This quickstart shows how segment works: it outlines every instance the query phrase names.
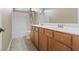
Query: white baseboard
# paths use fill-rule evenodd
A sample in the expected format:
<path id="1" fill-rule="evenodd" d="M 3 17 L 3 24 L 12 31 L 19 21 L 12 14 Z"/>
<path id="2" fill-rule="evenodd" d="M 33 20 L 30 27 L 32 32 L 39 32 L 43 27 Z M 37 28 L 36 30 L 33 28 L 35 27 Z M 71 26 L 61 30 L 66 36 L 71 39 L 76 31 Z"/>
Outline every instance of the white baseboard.
<path id="1" fill-rule="evenodd" d="M 7 49 L 7 51 L 9 51 L 12 43 L 13 39 L 11 39 Z"/>

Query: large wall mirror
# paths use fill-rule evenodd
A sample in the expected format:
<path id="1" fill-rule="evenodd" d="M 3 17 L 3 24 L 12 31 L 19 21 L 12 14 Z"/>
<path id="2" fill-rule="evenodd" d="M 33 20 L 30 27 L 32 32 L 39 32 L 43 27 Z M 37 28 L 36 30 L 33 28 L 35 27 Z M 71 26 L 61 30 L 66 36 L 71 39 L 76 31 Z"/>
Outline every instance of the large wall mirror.
<path id="1" fill-rule="evenodd" d="M 38 14 L 38 18 L 39 22 L 43 22 L 52 23 L 77 23 L 77 8 L 38 8 L 34 9 L 36 8 L 32 9 L 35 10 Z"/>

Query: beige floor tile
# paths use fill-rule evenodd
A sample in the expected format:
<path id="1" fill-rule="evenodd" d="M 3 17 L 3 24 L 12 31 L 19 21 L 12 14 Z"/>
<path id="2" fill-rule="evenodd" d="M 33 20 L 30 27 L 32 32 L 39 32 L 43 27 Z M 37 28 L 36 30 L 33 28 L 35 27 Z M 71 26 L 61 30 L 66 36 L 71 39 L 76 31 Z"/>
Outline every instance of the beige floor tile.
<path id="1" fill-rule="evenodd" d="M 11 46 L 10 51 L 37 51 L 36 47 L 34 46 L 30 39 L 26 39 L 23 37 L 19 38 L 13 39 Z"/>

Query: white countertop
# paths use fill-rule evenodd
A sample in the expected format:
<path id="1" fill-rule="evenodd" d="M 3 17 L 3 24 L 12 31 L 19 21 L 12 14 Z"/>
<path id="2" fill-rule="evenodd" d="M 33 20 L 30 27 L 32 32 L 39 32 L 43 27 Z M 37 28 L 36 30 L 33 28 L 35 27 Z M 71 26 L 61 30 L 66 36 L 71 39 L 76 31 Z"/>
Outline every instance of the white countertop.
<path id="1" fill-rule="evenodd" d="M 79 28 L 77 27 L 73 28 L 75 27 L 69 27 L 65 26 L 62 28 L 58 28 L 58 26 L 53 26 L 41 25 L 31 25 L 34 26 L 44 28 L 57 31 L 63 32 L 71 34 L 79 35 Z"/>

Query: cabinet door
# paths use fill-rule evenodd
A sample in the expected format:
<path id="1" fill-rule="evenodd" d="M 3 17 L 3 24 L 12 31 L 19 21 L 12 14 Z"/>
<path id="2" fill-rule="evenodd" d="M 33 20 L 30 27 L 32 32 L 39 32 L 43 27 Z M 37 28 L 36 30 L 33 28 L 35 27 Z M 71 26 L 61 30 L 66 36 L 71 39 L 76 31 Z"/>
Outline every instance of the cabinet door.
<path id="1" fill-rule="evenodd" d="M 45 35 L 47 39 L 47 49 L 48 51 L 52 51 L 54 47 L 53 46 L 53 31 L 48 29 L 45 29 Z"/>
<path id="2" fill-rule="evenodd" d="M 75 51 L 79 51 L 79 36 L 73 36 L 73 50 Z"/>
<path id="3" fill-rule="evenodd" d="M 38 27 L 33 27 L 35 26 L 32 27 L 31 36 L 32 42 L 34 43 L 37 48 L 38 46 Z"/>
<path id="4" fill-rule="evenodd" d="M 47 40 L 44 35 L 41 35 L 39 41 L 39 49 L 42 51 L 47 51 Z"/>
<path id="5" fill-rule="evenodd" d="M 54 32 L 54 39 L 70 47 L 71 47 L 71 35 L 64 33 L 58 32 Z"/>
<path id="6" fill-rule="evenodd" d="M 47 41 L 48 45 L 47 43 L 48 48 L 47 46 L 48 51 L 53 51 L 54 49 L 54 44 L 53 40 L 54 42 L 53 38 L 49 37 L 47 37 Z"/>
<path id="7" fill-rule="evenodd" d="M 34 44 L 34 27 L 32 27 L 31 32 L 31 39 Z"/>
<path id="8" fill-rule="evenodd" d="M 38 46 L 38 32 L 36 31 L 34 31 L 34 42 L 36 46 L 37 48 Z"/>
<path id="9" fill-rule="evenodd" d="M 39 50 L 43 51 L 47 51 L 47 40 L 44 33 L 44 29 L 43 28 L 39 28 Z"/>
<path id="10" fill-rule="evenodd" d="M 63 44 L 59 43 L 58 41 L 54 41 L 54 50 L 57 51 L 70 51 L 72 49 L 68 47 Z"/>

